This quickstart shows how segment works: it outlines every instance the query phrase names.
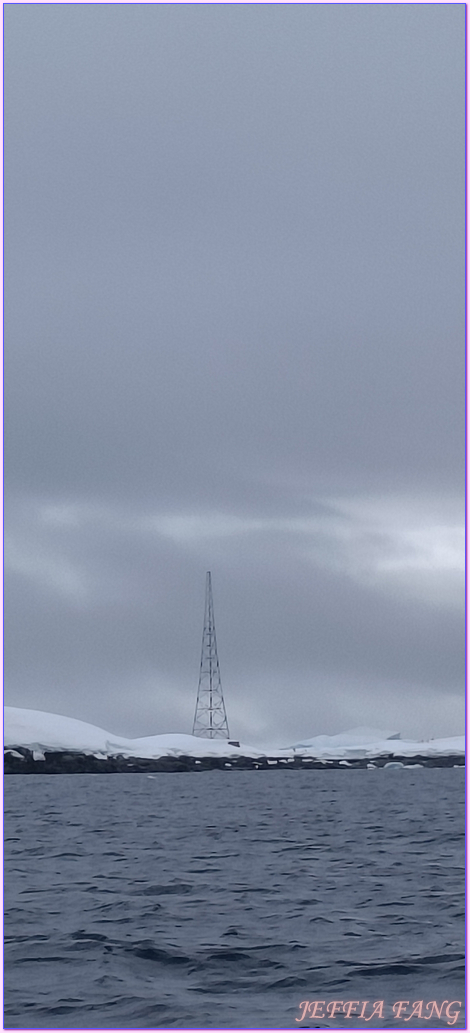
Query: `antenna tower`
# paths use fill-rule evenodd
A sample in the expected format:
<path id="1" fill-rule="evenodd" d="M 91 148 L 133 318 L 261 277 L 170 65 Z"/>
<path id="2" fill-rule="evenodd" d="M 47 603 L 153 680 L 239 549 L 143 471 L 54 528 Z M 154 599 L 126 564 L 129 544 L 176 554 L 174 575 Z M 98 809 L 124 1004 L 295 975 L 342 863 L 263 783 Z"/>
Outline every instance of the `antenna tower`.
<path id="1" fill-rule="evenodd" d="M 205 610 L 200 670 L 196 707 L 192 734 L 204 738 L 218 738 L 229 739 L 229 731 L 222 690 L 216 640 L 211 580 L 211 572 L 206 573 L 206 583 Z"/>

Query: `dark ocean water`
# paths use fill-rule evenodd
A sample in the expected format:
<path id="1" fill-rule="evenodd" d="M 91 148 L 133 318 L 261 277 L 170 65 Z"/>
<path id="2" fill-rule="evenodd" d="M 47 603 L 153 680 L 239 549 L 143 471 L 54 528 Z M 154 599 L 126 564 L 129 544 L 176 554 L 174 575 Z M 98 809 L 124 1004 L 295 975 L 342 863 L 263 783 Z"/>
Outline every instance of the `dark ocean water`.
<path id="1" fill-rule="evenodd" d="M 396 1020 L 391 1006 L 399 1000 L 431 1002 L 464 1001 L 464 769 L 410 769 L 365 771 L 210 771 L 197 774 L 8 776 L 5 781 L 6 921 L 5 1028 L 205 1028 L 397 1027 L 446 1028 L 450 1018 Z M 300 1001 L 384 1001 L 383 1019 L 309 1018 L 298 1024 Z M 463 1027 L 463 1009 L 453 1027 Z"/>

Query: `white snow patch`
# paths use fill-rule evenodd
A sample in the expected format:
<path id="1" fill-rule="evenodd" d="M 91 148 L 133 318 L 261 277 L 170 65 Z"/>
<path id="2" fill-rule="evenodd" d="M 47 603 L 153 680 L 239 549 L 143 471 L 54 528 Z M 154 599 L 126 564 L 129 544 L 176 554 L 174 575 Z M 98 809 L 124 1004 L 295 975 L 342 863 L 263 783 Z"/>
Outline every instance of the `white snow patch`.
<path id="1" fill-rule="evenodd" d="M 319 735 L 294 744 L 293 749 L 312 747 L 319 748 L 326 746 L 335 747 L 346 747 L 357 746 L 361 747 L 367 744 L 392 739 L 400 739 L 399 733 L 390 731 L 386 731 L 367 727 L 359 727 L 348 731 L 334 735 Z"/>
<path id="2" fill-rule="evenodd" d="M 251 745 L 232 746 L 227 740 L 219 739 L 214 740 L 174 733 L 130 739 L 116 736 L 98 727 L 76 719 L 29 709 L 5 707 L 4 748 L 22 746 L 33 751 L 39 759 L 47 751 L 73 751 L 103 757 L 119 755 L 150 759 L 164 756 L 221 757 L 276 757 L 290 762 L 296 756 L 321 760 L 350 760 L 388 755 L 405 757 L 459 755 L 465 753 L 465 737 L 461 736 L 432 740 L 425 742 L 402 741 L 395 733 L 373 729 L 359 728 L 332 736 L 321 735 L 308 739 L 289 747 L 262 748 Z"/>
<path id="3" fill-rule="evenodd" d="M 260 756 L 264 752 L 250 746 L 233 747 L 225 740 L 220 739 L 210 740 L 183 734 L 167 734 L 131 739 L 116 736 L 98 727 L 79 720 L 45 712 L 5 706 L 4 746 L 23 746 L 36 752 L 51 751 L 71 751 L 104 756 L 120 755 L 143 758 L 155 758 L 174 755 L 199 756 Z"/>

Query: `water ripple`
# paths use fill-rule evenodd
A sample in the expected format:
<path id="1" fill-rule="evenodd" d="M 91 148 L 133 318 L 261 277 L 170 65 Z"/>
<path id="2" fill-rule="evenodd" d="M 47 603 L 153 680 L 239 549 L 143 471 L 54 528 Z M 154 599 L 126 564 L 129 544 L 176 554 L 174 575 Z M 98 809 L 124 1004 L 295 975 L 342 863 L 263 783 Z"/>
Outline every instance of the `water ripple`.
<path id="1" fill-rule="evenodd" d="M 300 1000 L 346 998 L 364 1000 L 463 1000 L 464 781 L 462 770 L 429 769 L 393 781 L 386 771 L 323 772 L 251 773 L 160 774 L 150 781 L 143 775 L 10 776 L 6 781 L 5 830 L 5 1028 L 237 1028 L 295 1028 Z M 300 1024 L 328 1029 L 347 1024 L 338 1016 Z M 378 1026 L 412 1028 L 415 1022 L 395 1022 L 391 1015 Z"/>

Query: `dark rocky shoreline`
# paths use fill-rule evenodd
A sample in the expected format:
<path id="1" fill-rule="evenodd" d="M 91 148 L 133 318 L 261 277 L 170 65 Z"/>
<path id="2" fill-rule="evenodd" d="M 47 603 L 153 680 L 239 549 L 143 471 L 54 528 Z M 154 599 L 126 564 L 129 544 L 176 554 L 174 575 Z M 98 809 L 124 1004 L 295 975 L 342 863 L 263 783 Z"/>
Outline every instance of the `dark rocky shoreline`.
<path id="1" fill-rule="evenodd" d="M 43 759 L 35 759 L 32 751 L 24 747 L 10 747 L 4 751 L 4 774 L 53 774 L 144 773 L 201 771 L 217 769 L 226 770 L 284 770 L 288 769 L 303 770 L 366 769 L 371 762 L 378 768 L 390 762 L 397 762 L 406 766 L 417 765 L 428 768 L 432 767 L 449 768 L 465 766 L 463 755 L 423 756 L 404 757 L 391 754 L 373 758 L 356 758 L 349 760 L 320 760 L 308 757 L 297 756 L 292 759 L 262 756 L 255 758 L 245 756 L 196 758 L 188 756 L 166 756 L 156 759 L 138 758 L 119 755 L 102 758 L 89 754 L 74 752 L 45 751 Z"/>

